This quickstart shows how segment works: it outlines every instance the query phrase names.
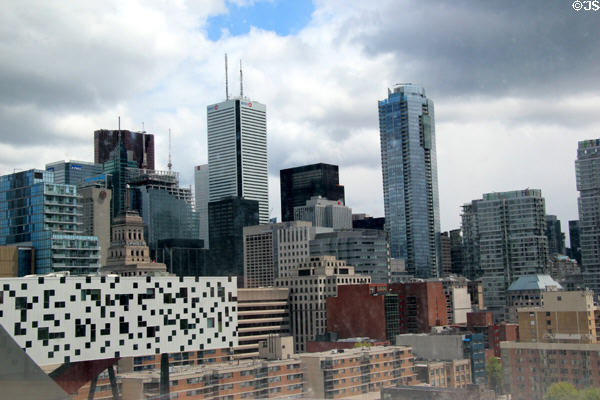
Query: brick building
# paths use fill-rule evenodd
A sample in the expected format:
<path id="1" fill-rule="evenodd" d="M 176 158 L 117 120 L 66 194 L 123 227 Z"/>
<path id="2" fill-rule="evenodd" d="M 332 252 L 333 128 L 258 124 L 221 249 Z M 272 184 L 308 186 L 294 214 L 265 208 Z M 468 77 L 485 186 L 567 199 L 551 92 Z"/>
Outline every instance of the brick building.
<path id="1" fill-rule="evenodd" d="M 433 326 L 447 325 L 446 299 L 441 282 L 417 282 L 415 283 L 381 284 L 371 284 L 340 286 L 336 297 L 327 298 L 327 328 L 329 332 L 335 332 L 339 338 L 366 337 L 382 340 L 394 340 L 395 335 L 401 333 L 410 333 L 429 332 Z"/>
<path id="2" fill-rule="evenodd" d="M 301 355 L 306 383 L 306 393 L 309 398 L 334 399 L 362 395 L 371 392 L 377 392 L 383 388 L 398 385 L 413 385 L 417 383 L 413 368 L 414 359 L 410 347 L 400 346 L 389 346 L 383 347 L 377 346 L 344 350 L 315 353 L 306 353 Z"/>

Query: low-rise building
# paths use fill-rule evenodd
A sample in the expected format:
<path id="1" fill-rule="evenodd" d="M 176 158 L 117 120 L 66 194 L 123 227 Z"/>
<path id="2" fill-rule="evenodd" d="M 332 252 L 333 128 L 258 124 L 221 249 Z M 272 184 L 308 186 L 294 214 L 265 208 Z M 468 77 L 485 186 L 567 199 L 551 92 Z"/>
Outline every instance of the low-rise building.
<path id="1" fill-rule="evenodd" d="M 384 387 L 416 384 L 416 377 L 413 370 L 414 360 L 410 347 L 400 346 L 389 346 L 383 347 L 378 346 L 314 353 L 308 353 L 300 355 L 303 364 L 306 383 L 306 393 L 309 398 L 334 399 L 363 395 L 367 393 L 380 391 Z"/>
<path id="2" fill-rule="evenodd" d="M 485 389 L 479 385 L 472 385 L 464 389 L 443 388 L 423 386 L 398 386 L 385 388 L 381 390 L 381 399 L 384 400 L 497 400 L 494 391 Z"/>
<path id="3" fill-rule="evenodd" d="M 520 277 L 508 287 L 506 296 L 507 300 L 507 307 L 505 319 L 508 322 L 517 322 L 517 308 L 530 307 L 536 307 L 543 306 L 543 293 L 550 291 L 557 291 L 562 290 L 562 286 L 549 275 L 526 275 Z"/>
<path id="4" fill-rule="evenodd" d="M 434 387 L 453 388 L 464 388 L 472 383 L 471 366 L 470 360 L 466 359 L 446 361 L 437 361 L 421 360 L 415 361 L 415 368 L 417 379 Z"/>
<path id="5" fill-rule="evenodd" d="M 485 383 L 486 379 L 485 362 L 485 353 L 482 333 L 461 333 L 451 330 L 443 333 L 429 334 L 401 334 L 396 337 L 396 345 L 410 346 L 413 350 L 414 355 L 420 359 L 431 360 L 439 360 L 450 361 L 462 359 L 469 359 L 471 364 L 471 371 L 473 383 Z"/>

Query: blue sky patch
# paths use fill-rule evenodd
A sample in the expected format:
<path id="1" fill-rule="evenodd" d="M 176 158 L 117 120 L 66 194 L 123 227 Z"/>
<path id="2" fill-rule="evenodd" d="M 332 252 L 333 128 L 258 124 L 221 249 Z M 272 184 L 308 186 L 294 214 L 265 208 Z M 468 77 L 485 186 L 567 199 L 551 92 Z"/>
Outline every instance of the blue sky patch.
<path id="1" fill-rule="evenodd" d="M 248 6 L 241 6 L 228 2 L 227 6 L 229 11 L 228 13 L 215 16 L 208 19 L 207 24 L 207 30 L 209 39 L 216 42 L 221 36 L 223 29 L 227 29 L 232 36 L 237 36 L 247 34 L 252 26 L 265 30 L 273 31 L 279 35 L 284 36 L 296 33 L 309 23 L 314 6 L 311 0 L 295 0 L 291 1 L 283 0 L 274 0 L 272 1 L 257 1 L 253 4 Z"/>

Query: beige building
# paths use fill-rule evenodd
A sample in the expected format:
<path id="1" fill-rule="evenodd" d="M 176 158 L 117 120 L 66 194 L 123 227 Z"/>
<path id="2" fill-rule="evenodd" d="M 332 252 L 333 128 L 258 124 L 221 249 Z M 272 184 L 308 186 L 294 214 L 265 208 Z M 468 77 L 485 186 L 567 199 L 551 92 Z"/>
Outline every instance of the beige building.
<path id="1" fill-rule="evenodd" d="M 598 343 L 597 337 L 598 333 L 596 320 L 600 312 L 600 307 L 594 306 L 592 291 L 556 291 L 543 293 L 543 306 L 520 308 L 517 310 L 520 342 L 550 342 L 573 343 Z"/>
<path id="2" fill-rule="evenodd" d="M 307 262 L 302 263 L 293 276 L 284 277 L 276 279 L 276 286 L 289 288 L 291 327 L 295 342 L 296 353 L 305 351 L 307 342 L 315 340 L 318 335 L 323 335 L 327 333 L 326 298 L 337 296 L 337 287 L 341 285 L 370 283 L 370 276 L 354 274 L 354 268 L 332 256 L 321 256 L 317 257 L 310 257 Z"/>
<path id="3" fill-rule="evenodd" d="M 467 313 L 472 311 L 471 299 L 469 294 L 468 285 L 468 281 L 466 278 L 453 276 L 449 276 L 435 281 L 441 281 L 443 286 L 443 290 L 446 298 L 448 323 L 453 324 L 466 324 L 467 320 Z"/>
<path id="4" fill-rule="evenodd" d="M 507 300 L 507 305 L 505 319 L 508 322 L 517 322 L 517 309 L 525 307 L 539 307 L 544 305 L 543 298 L 543 293 L 551 291 L 558 291 L 563 290 L 562 286 L 549 275 L 544 275 L 539 274 L 535 275 L 527 275 L 519 277 L 516 281 L 511 284 L 507 290 L 506 298 Z"/>
<path id="5" fill-rule="evenodd" d="M 306 261 L 309 256 L 309 241 L 315 238 L 316 233 L 331 232 L 331 228 L 314 228 L 311 222 L 305 221 L 291 221 L 243 227 L 244 271 L 244 287 L 248 288 L 273 286 L 276 278 L 289 276 L 298 268 L 299 264 Z"/>
<path id="6" fill-rule="evenodd" d="M 426 383 L 433 387 L 454 388 L 462 388 L 466 387 L 472 383 L 471 366 L 470 360 L 466 359 L 449 361 L 415 361 L 415 370 L 417 378 L 420 382 Z"/>
<path id="7" fill-rule="evenodd" d="M 259 342 L 265 340 L 274 335 L 290 335 L 289 304 L 289 288 L 252 288 L 238 289 L 238 310 L 238 347 L 234 348 L 234 358 L 250 358 L 259 356 Z"/>
<path id="8" fill-rule="evenodd" d="M 24 251 L 27 255 L 25 261 L 29 260 L 28 264 L 22 266 L 25 271 L 24 275 L 35 274 L 35 251 L 32 246 L 10 245 L 0 246 L 0 278 L 11 277 L 19 277 L 19 253 Z"/>
<path id="9" fill-rule="evenodd" d="M 304 370 L 304 374 L 306 385 L 306 396 L 310 398 L 330 399 L 358 397 L 363 398 L 367 393 L 378 392 L 384 387 L 400 385 L 413 385 L 417 383 L 416 377 L 413 369 L 414 358 L 410 347 L 402 346 L 376 346 L 311 353 L 300 354 Z"/>
<path id="10" fill-rule="evenodd" d="M 100 265 L 105 266 L 108 258 L 108 253 L 111 242 L 110 229 L 111 204 L 112 198 L 112 190 L 103 187 L 89 186 L 78 188 L 78 192 L 81 196 L 82 208 L 82 230 L 84 235 L 97 236 L 100 247 Z"/>
<path id="11" fill-rule="evenodd" d="M 112 239 L 108 254 L 106 265 L 100 269 L 100 273 L 111 273 L 118 274 L 122 276 L 131 276 L 153 274 L 167 274 L 166 265 L 161 263 L 152 262 L 150 258 L 150 251 L 144 239 L 144 224 L 140 215 L 135 211 L 127 210 L 114 219 L 112 230 Z"/>

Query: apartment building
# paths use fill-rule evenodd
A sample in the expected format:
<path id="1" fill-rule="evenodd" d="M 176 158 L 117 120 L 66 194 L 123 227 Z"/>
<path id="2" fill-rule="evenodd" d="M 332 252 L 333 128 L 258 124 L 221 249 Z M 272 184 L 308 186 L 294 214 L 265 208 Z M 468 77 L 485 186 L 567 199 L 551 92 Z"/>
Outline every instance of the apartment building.
<path id="1" fill-rule="evenodd" d="M 466 359 L 448 361 L 430 361 L 426 360 L 420 361 L 415 361 L 415 370 L 417 378 L 420 382 L 426 383 L 434 387 L 453 388 L 463 388 L 472 383 L 471 366 L 470 360 Z"/>
<path id="2" fill-rule="evenodd" d="M 398 385 L 412 385 L 417 383 L 416 377 L 413 370 L 414 360 L 410 347 L 400 346 L 376 346 L 315 353 L 308 353 L 300 355 L 303 364 L 306 383 L 306 395 L 311 398 L 332 399 L 363 395 L 367 393 L 379 391 L 383 388 Z"/>

